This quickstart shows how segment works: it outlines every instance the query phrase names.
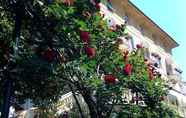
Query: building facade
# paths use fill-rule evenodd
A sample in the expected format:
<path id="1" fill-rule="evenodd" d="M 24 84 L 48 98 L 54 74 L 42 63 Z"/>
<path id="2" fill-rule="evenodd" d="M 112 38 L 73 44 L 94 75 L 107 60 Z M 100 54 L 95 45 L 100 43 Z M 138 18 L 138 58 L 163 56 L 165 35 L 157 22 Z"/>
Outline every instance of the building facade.
<path id="1" fill-rule="evenodd" d="M 109 27 L 115 27 L 118 23 L 119 25 L 123 24 L 126 24 L 126 32 L 130 36 L 130 40 L 125 40 L 125 36 L 123 39 L 127 48 L 132 51 L 136 46 L 138 44 L 142 45 L 145 49 L 145 58 L 149 60 L 152 65 L 155 69 L 156 72 L 160 74 L 162 78 L 167 84 L 168 88 L 172 87 L 172 91 L 171 89 L 167 97 L 167 102 L 171 107 L 175 108 L 182 117 L 186 117 L 186 102 L 184 102 L 184 98 L 186 101 L 186 93 L 183 93 L 183 90 L 181 90 L 179 85 L 183 82 L 180 81 L 182 72 L 176 64 L 172 58 L 172 50 L 177 47 L 179 46 L 177 42 L 148 17 L 131 2 L 128 0 L 111 0 L 111 2 L 106 2 L 101 4 L 101 14 L 104 14 L 104 18 L 107 22 Z M 65 112 L 60 110 L 61 109 L 69 111 L 68 110 L 72 109 L 73 105 L 73 98 L 72 93 L 67 93 L 66 95 L 62 96 L 61 100 L 58 102 L 62 104 L 59 107 L 59 112 Z M 127 97 L 131 97 L 130 95 Z M 78 98 L 81 99 L 81 97 Z"/>
<path id="2" fill-rule="evenodd" d="M 166 101 L 168 105 L 174 109 L 179 113 L 181 117 L 186 118 L 186 85 L 183 85 L 185 84 L 181 81 L 180 80 L 176 81 L 177 82 L 171 84 L 172 87 L 171 88 L 173 89 L 169 90 L 167 97 L 167 101 Z"/>
<path id="3" fill-rule="evenodd" d="M 118 24 L 122 24 L 126 23 L 127 25 L 127 31 L 126 31 L 131 37 L 132 41 L 128 43 L 129 50 L 131 48 L 135 48 L 136 44 L 141 44 L 146 48 L 146 52 L 145 57 L 151 61 L 151 62 L 157 70 L 157 71 L 161 73 L 162 76 L 166 81 L 170 75 L 179 78 L 181 72 L 179 68 L 177 67 L 172 58 L 172 49 L 178 46 L 178 43 L 164 31 L 148 17 L 141 11 L 131 2 L 127 0 L 112 0 L 111 4 L 113 9 L 108 9 L 107 5 L 101 5 L 101 12 L 104 14 L 105 18 L 110 26 Z"/>
<path id="4" fill-rule="evenodd" d="M 186 104 L 185 100 L 186 100 L 185 86 L 183 82 L 181 80 L 181 74 L 182 72 L 176 64 L 174 60 L 172 58 L 172 50 L 180 45 L 170 36 L 147 16 L 138 8 L 131 2 L 128 0 L 111 0 L 111 2 L 106 2 L 102 4 L 101 5 L 101 13 L 105 15 L 105 20 L 107 21 L 109 26 L 112 27 L 118 24 L 125 24 L 127 25 L 126 30 L 126 34 L 127 32 L 130 36 L 130 40 L 127 40 L 123 39 L 127 46 L 129 50 L 135 48 L 137 44 L 141 44 L 145 49 L 145 58 L 148 59 L 151 64 L 157 73 L 159 73 L 167 85 L 168 89 L 172 88 L 169 91 L 166 99 L 168 104 L 172 107 L 179 113 L 181 117 L 186 117 Z"/>

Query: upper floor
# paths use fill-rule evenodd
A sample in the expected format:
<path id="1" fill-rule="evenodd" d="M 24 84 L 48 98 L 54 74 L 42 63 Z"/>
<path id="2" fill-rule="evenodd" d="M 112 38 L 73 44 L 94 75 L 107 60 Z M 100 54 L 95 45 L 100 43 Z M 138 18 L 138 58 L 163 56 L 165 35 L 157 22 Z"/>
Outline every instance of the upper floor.
<path id="1" fill-rule="evenodd" d="M 102 4 L 101 5 L 101 12 L 106 17 L 104 17 L 107 21 L 109 26 L 111 27 L 117 24 L 127 24 L 126 31 L 130 36 L 130 40 L 125 41 L 125 42 L 128 46 L 129 49 L 136 48 L 135 46 L 140 43 L 144 48 L 145 46 L 145 57 L 149 60 L 159 73 L 161 73 L 162 77 L 167 78 L 167 76 L 172 76 L 180 78 L 180 76 L 182 72 L 176 64 L 172 58 L 172 49 L 180 45 L 169 35 L 155 23 L 139 9 L 131 2 L 128 0 L 110 0 L 110 2 L 106 2 Z"/>

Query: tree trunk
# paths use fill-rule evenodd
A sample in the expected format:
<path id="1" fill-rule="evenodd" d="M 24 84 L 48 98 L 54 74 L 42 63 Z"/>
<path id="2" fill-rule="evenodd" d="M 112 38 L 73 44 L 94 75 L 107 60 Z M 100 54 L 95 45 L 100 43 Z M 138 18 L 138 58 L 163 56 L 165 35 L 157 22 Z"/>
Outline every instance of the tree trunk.
<path id="1" fill-rule="evenodd" d="M 77 98 L 74 90 L 71 84 L 69 84 L 69 86 L 72 92 L 74 98 L 79 110 L 81 117 L 81 118 L 85 118 L 83 114 L 83 112 L 81 108 L 80 104 Z"/>
<path id="2" fill-rule="evenodd" d="M 101 115 L 102 114 L 98 114 L 98 110 L 96 108 L 96 104 L 93 100 L 91 95 L 90 94 L 87 90 L 80 91 L 83 93 L 81 93 L 89 109 L 89 113 L 91 118 L 102 118 Z"/>
<path id="3" fill-rule="evenodd" d="M 8 79 L 8 80 L 5 81 L 5 87 L 3 91 L 3 96 L 4 94 L 3 99 L 2 114 L 1 118 L 2 117 L 3 118 L 8 118 L 9 116 L 10 101 L 12 93 L 12 81 Z"/>
<path id="4" fill-rule="evenodd" d="M 139 102 L 139 96 L 137 91 L 136 93 L 136 103 L 138 106 Z"/>

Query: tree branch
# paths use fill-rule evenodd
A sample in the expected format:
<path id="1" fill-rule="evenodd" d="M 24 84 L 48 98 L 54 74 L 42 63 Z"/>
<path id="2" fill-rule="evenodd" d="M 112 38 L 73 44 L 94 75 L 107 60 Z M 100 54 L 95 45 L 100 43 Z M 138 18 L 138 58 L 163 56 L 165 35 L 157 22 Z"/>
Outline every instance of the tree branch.
<path id="1" fill-rule="evenodd" d="M 68 85 L 72 92 L 74 98 L 79 110 L 79 112 L 81 116 L 81 118 L 85 118 L 83 114 L 83 112 L 81 108 L 80 104 L 76 96 L 76 94 L 71 84 L 68 84 Z"/>

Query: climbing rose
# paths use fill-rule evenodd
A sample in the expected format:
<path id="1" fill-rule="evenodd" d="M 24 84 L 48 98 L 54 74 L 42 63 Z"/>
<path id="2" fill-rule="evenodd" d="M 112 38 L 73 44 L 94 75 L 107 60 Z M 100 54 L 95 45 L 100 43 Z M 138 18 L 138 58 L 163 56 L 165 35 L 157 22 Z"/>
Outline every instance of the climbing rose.
<path id="1" fill-rule="evenodd" d="M 120 29 L 122 27 L 120 25 L 116 24 L 115 28 L 116 26 L 116 29 Z"/>
<path id="2" fill-rule="evenodd" d="M 131 75 L 132 67 L 132 65 L 128 64 L 126 64 L 123 69 L 124 74 L 127 75 Z"/>
<path id="3" fill-rule="evenodd" d="M 148 72 L 148 76 L 149 80 L 153 80 L 153 72 L 151 68 L 150 67 L 149 65 L 147 69 Z"/>
<path id="4" fill-rule="evenodd" d="M 96 6 L 96 9 L 100 10 L 100 8 L 101 8 L 99 3 L 96 3 L 95 8 Z"/>
<path id="5" fill-rule="evenodd" d="M 148 66 L 149 64 L 149 63 L 148 59 L 144 59 L 144 64 Z"/>
<path id="6" fill-rule="evenodd" d="M 144 59 L 144 62 L 147 62 L 148 60 L 149 59 Z"/>
<path id="7" fill-rule="evenodd" d="M 125 63 L 127 60 L 129 51 L 125 51 L 123 54 L 123 57 Z"/>
<path id="8" fill-rule="evenodd" d="M 66 5 L 70 6 L 74 4 L 74 0 L 63 0 L 63 3 Z"/>
<path id="9" fill-rule="evenodd" d="M 112 84 L 116 82 L 116 78 L 111 74 L 107 75 L 104 76 L 104 80 L 107 84 L 108 83 Z"/>
<path id="10" fill-rule="evenodd" d="M 84 42 L 82 43 L 88 44 L 89 37 L 89 33 L 86 31 L 80 31 L 80 39 Z"/>
<path id="11" fill-rule="evenodd" d="M 164 96 L 160 96 L 160 100 L 163 101 L 165 100 L 165 97 Z"/>
<path id="12" fill-rule="evenodd" d="M 86 47 L 85 48 L 85 52 L 89 58 L 93 58 L 95 55 L 95 49 L 94 48 Z"/>
<path id="13" fill-rule="evenodd" d="M 142 45 L 138 44 L 135 46 L 139 49 L 142 48 Z"/>
<path id="14" fill-rule="evenodd" d="M 52 49 L 50 48 L 49 48 L 45 51 L 44 51 L 42 55 L 43 55 L 44 59 L 45 59 L 50 62 L 52 62 L 54 59 L 54 53 Z"/>

